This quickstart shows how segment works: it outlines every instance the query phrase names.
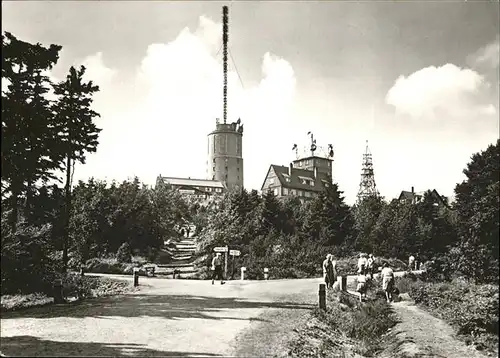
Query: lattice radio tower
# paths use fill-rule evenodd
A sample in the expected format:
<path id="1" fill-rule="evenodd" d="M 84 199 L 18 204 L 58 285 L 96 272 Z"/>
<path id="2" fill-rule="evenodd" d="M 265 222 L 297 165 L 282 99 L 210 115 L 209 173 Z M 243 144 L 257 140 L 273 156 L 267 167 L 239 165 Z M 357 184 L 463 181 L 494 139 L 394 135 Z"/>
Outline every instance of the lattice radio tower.
<path id="1" fill-rule="evenodd" d="M 370 197 L 378 197 L 379 193 L 376 186 L 374 175 L 372 156 L 368 146 L 368 139 L 366 142 L 366 149 L 363 155 L 362 171 L 361 176 L 361 180 L 357 197 L 359 203 L 365 198 Z"/>

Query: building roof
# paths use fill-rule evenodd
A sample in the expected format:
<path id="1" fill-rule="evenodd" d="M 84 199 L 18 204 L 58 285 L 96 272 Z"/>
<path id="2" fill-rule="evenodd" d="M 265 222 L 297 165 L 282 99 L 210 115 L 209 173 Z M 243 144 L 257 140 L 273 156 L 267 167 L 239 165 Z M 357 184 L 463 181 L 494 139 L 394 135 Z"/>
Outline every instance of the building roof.
<path id="1" fill-rule="evenodd" d="M 281 186 L 285 188 L 292 189 L 311 191 L 319 192 L 324 190 L 325 184 L 330 182 L 328 175 L 319 171 L 317 178 L 314 178 L 314 173 L 312 170 L 308 170 L 296 168 L 292 168 L 292 173 L 290 173 L 290 168 L 286 166 L 275 165 L 271 165 L 267 175 L 266 176 L 266 180 L 270 171 L 274 170 L 279 181 Z M 314 181 L 314 187 L 309 184 L 303 184 L 301 179 L 309 179 L 310 181 Z M 285 177 L 289 177 L 290 182 L 286 181 Z"/>
<path id="2" fill-rule="evenodd" d="M 397 200 L 407 200 L 412 201 L 416 198 L 419 197 L 423 197 L 425 191 L 417 192 L 405 191 L 401 191 L 400 195 Z M 436 189 L 433 189 L 429 191 L 431 191 L 431 195 L 435 198 L 439 200 L 443 205 L 448 206 L 450 205 L 447 202 L 448 198 L 446 198 L 442 196 L 438 193 Z"/>
<path id="3" fill-rule="evenodd" d="M 224 188 L 224 186 L 221 182 L 213 180 L 201 179 L 182 178 L 170 177 L 160 177 L 159 178 L 166 183 L 173 185 L 181 186 L 196 187 L 196 186 L 201 187 L 205 187 Z"/>
<path id="4" fill-rule="evenodd" d="M 323 157 L 315 155 L 313 156 L 309 156 L 298 158 L 300 159 L 293 160 L 294 163 L 299 162 L 306 160 L 315 159 L 327 160 L 328 161 L 333 162 L 333 159 L 332 159 L 328 157 Z"/>

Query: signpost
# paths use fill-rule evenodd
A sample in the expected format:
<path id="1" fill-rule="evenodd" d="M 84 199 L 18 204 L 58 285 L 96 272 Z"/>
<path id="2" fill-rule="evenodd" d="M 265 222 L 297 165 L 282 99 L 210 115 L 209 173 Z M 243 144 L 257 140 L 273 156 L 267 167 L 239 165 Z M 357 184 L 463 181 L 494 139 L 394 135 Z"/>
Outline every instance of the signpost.
<path id="1" fill-rule="evenodd" d="M 241 252 L 238 250 L 230 250 L 229 253 L 232 257 L 232 266 L 231 277 L 233 280 L 234 276 L 234 272 L 235 256 L 240 256 Z"/>
<path id="2" fill-rule="evenodd" d="M 240 256 L 241 252 L 238 250 L 229 250 L 227 245 L 226 247 L 215 247 L 212 251 L 217 252 L 224 253 L 225 259 L 225 273 L 224 275 L 227 279 L 228 254 L 232 256 L 232 277 L 234 273 L 234 268 L 235 256 Z"/>

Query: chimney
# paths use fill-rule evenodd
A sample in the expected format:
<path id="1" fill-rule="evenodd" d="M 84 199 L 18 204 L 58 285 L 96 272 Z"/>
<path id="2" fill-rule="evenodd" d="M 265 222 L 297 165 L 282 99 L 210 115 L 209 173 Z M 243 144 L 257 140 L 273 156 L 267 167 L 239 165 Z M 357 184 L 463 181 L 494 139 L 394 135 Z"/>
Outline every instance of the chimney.
<path id="1" fill-rule="evenodd" d="M 412 185 L 411 189 L 412 195 L 414 192 L 414 188 Z"/>
<path id="2" fill-rule="evenodd" d="M 314 179 L 316 179 L 318 175 L 317 167 L 315 166 L 314 165 L 313 170 Z"/>
<path id="3" fill-rule="evenodd" d="M 291 176 L 292 175 L 293 163 L 294 162 L 291 162 L 289 168 L 289 175 Z"/>

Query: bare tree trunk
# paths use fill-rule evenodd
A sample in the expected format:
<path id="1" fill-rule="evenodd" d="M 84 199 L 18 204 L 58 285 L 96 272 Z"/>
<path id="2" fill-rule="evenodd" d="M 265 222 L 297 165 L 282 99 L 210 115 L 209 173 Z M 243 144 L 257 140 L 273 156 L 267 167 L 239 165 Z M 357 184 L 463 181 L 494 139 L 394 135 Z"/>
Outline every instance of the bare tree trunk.
<path id="1" fill-rule="evenodd" d="M 32 224 L 32 217 L 33 219 L 32 210 L 32 203 L 33 197 L 32 190 L 33 184 L 31 180 L 30 179 L 27 183 L 26 199 L 25 204 L 24 212 L 25 218 L 28 224 Z"/>
<path id="2" fill-rule="evenodd" d="M 12 209 L 10 221 L 12 234 L 13 233 L 15 233 L 17 229 L 18 217 L 18 205 L 19 191 L 16 184 L 12 184 L 12 194 L 11 198 L 12 204 Z"/>
<path id="3" fill-rule="evenodd" d="M 67 157 L 66 172 L 65 200 L 64 226 L 63 251 L 63 263 L 62 272 L 65 273 L 67 272 L 68 257 L 69 239 L 69 227 L 70 217 L 71 195 L 71 156 L 69 152 Z"/>

